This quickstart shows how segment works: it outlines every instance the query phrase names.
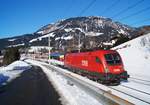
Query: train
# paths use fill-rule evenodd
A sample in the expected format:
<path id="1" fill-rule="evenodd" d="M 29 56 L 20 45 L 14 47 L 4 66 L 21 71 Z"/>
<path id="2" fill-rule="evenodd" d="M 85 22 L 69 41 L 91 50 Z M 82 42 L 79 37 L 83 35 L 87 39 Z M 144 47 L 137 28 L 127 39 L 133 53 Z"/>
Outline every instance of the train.
<path id="1" fill-rule="evenodd" d="M 113 50 L 97 50 L 95 51 L 80 52 L 76 53 L 69 53 L 65 54 L 64 63 L 64 67 L 67 68 L 73 72 L 77 73 L 83 76 L 85 76 L 91 79 L 99 82 L 100 83 L 108 85 L 116 85 L 120 84 L 121 81 L 127 81 L 129 77 L 128 73 L 127 72 L 124 68 L 123 62 L 121 58 L 121 57 L 117 51 Z"/>

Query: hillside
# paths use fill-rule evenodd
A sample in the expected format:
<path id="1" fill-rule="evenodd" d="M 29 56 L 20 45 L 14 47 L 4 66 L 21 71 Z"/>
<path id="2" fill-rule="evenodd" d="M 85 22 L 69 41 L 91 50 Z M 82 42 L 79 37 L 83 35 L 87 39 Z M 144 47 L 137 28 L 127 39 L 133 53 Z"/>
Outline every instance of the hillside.
<path id="1" fill-rule="evenodd" d="M 77 50 L 78 48 L 78 41 L 80 36 L 80 45 L 81 49 L 87 49 L 100 48 L 104 49 L 105 48 L 109 48 L 113 46 L 119 45 L 119 44 L 129 40 L 138 36 L 139 32 L 137 28 L 132 27 L 122 24 L 118 22 L 115 22 L 109 18 L 99 17 L 89 16 L 91 17 L 76 17 L 58 21 L 58 22 L 51 24 L 49 24 L 41 28 L 32 34 L 25 35 L 17 37 L 10 38 L 0 39 L 0 41 L 2 45 L 0 49 L 6 48 L 12 46 L 44 46 L 48 45 L 48 40 L 49 34 L 51 37 L 51 44 L 53 48 L 53 50 L 60 50 L 64 52 L 72 50 Z"/>
<path id="2" fill-rule="evenodd" d="M 115 49 L 120 53 L 124 63 L 125 67 L 125 68 L 129 73 L 132 76 L 140 78 L 144 78 L 148 80 L 149 80 L 150 76 L 149 72 L 150 68 L 150 64 L 149 66 L 150 60 L 150 33 L 148 34 L 147 34 L 143 36 L 137 38 L 125 43 L 114 48 Z"/>
<path id="3" fill-rule="evenodd" d="M 14 46 L 12 47 L 21 46 L 30 46 L 29 41 L 34 38 L 36 38 L 40 36 L 40 34 L 34 33 L 32 34 L 25 34 L 20 36 L 12 37 L 8 38 L 0 39 L 0 50 L 4 49 L 5 48 L 11 47 Z"/>
<path id="4" fill-rule="evenodd" d="M 81 49 L 85 49 L 104 48 L 108 48 L 121 43 L 121 42 L 117 41 L 122 38 L 123 38 L 126 40 L 128 40 L 137 36 L 138 36 L 138 32 L 136 28 L 131 27 L 120 23 L 119 22 L 115 22 L 108 18 L 100 17 L 74 17 L 76 18 L 71 18 L 64 20 L 59 21 L 53 24 L 49 24 L 49 25 L 43 27 L 39 30 L 36 32 L 39 33 L 44 34 L 44 36 L 34 39 L 29 42 L 34 43 L 40 40 L 40 41 L 45 40 L 50 34 L 51 38 L 51 44 L 54 49 L 59 50 L 63 50 L 64 52 L 72 50 L 77 50 L 79 45 L 78 42 L 80 37 L 80 45 Z"/>

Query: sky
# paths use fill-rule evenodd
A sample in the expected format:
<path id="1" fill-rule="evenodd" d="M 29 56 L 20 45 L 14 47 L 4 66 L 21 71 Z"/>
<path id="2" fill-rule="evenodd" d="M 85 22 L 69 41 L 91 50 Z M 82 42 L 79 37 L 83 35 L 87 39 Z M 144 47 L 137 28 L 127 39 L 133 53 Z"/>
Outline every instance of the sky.
<path id="1" fill-rule="evenodd" d="M 113 21 L 118 21 L 124 24 L 126 24 L 134 27 L 138 27 L 144 25 L 150 25 L 150 0 L 0 0 L 0 38 L 4 38 L 16 36 L 24 34 L 32 33 L 36 31 L 41 27 L 50 23 L 54 23 L 58 21 L 58 20 L 65 19 L 72 17 L 83 16 L 101 16 L 105 17 L 112 18 Z"/>

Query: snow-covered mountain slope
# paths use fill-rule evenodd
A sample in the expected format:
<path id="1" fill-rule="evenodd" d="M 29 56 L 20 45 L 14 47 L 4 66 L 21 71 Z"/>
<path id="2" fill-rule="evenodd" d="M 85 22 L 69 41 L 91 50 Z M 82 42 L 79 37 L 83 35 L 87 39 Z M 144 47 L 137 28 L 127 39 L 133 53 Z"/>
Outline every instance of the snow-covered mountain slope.
<path id="1" fill-rule="evenodd" d="M 112 49 L 116 49 L 120 54 L 123 60 L 125 67 L 125 68 L 129 73 L 130 75 L 134 77 L 141 78 L 143 79 L 144 78 L 148 80 L 150 79 L 150 72 L 149 74 L 150 66 L 150 33 L 148 34 L 147 34 L 143 36 L 137 38 L 125 43 L 114 48 Z"/>
<path id="2" fill-rule="evenodd" d="M 109 18 L 92 16 L 88 16 L 90 17 L 75 17 L 62 20 L 52 24 L 49 24 L 39 29 L 36 33 L 42 33 L 43 36 L 41 36 L 37 38 L 32 39 L 28 42 L 32 45 L 36 43 L 36 46 L 38 42 L 42 43 L 46 42 L 49 36 L 51 36 L 51 46 L 55 49 L 56 49 L 60 50 L 64 52 L 72 50 L 77 50 L 78 48 L 78 40 L 80 36 L 81 44 L 80 42 L 81 50 L 97 48 L 106 48 L 112 46 L 117 43 L 117 41 L 121 38 L 119 37 L 124 37 L 128 39 L 130 39 L 138 36 L 138 32 L 137 28 L 131 27 L 127 25 L 122 24 L 114 21 Z M 112 41 L 114 42 L 112 45 Z M 107 45 L 104 43 L 108 43 Z"/>
<path id="3" fill-rule="evenodd" d="M 116 22 L 109 18 L 93 16 L 89 16 L 87 17 L 75 17 L 62 20 L 59 21 L 52 24 L 45 25 L 45 26 L 41 28 L 37 31 L 32 34 L 22 36 L 18 37 L 14 37 L 10 38 L 0 39 L 2 46 L 0 46 L 0 49 L 2 49 L 9 46 L 16 46 L 24 44 L 24 46 L 47 46 L 48 44 L 48 40 L 49 34 L 51 37 L 51 46 L 59 51 L 61 51 L 65 52 L 69 50 L 77 50 L 78 48 L 78 40 L 80 35 L 81 45 L 81 49 L 88 49 L 99 48 L 103 48 L 106 46 L 113 46 L 117 42 L 120 37 L 131 38 L 137 37 L 139 35 L 138 32 L 137 28 L 131 27 L 127 25 L 117 22 Z M 111 43 L 113 40 L 115 43 L 107 45 L 104 43 Z"/>
<path id="4" fill-rule="evenodd" d="M 30 40 L 41 36 L 41 34 L 35 33 L 31 34 L 26 34 L 19 36 L 12 37 L 8 38 L 0 39 L 0 50 L 4 49 L 5 48 L 11 47 L 24 46 L 28 46 L 29 44 L 29 42 Z"/>

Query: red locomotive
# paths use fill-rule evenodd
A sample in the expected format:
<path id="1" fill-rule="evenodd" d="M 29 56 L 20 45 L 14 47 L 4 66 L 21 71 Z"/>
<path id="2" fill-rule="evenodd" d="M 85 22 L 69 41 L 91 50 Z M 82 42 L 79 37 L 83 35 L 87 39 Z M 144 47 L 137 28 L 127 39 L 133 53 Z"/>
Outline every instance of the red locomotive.
<path id="1" fill-rule="evenodd" d="M 121 80 L 127 80 L 129 76 L 125 70 L 124 69 L 123 63 L 121 58 L 118 52 L 113 50 L 96 50 L 98 51 L 93 51 L 77 53 L 69 53 L 65 55 L 64 66 L 66 67 L 71 69 L 69 70 L 73 70 L 73 72 L 80 73 L 78 74 L 84 75 L 92 79 L 99 81 L 101 83 L 107 84 L 116 83 L 120 83 Z"/>

